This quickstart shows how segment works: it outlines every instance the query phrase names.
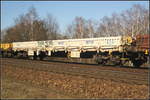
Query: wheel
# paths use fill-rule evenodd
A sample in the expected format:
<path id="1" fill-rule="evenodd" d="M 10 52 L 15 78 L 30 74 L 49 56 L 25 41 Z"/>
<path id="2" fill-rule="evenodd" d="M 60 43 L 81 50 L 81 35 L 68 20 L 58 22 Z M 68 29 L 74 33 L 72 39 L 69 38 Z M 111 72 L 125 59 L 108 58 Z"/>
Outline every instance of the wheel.
<path id="1" fill-rule="evenodd" d="M 133 62 L 132 60 L 133 66 L 133 67 L 138 68 L 144 63 L 140 60 L 134 60 Z"/>

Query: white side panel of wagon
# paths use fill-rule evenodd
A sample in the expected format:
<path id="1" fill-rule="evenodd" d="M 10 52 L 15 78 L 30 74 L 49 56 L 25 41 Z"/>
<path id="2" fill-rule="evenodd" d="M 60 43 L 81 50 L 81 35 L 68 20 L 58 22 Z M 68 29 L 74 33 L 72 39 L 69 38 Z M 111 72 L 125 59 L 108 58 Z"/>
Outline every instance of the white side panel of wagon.
<path id="1" fill-rule="evenodd" d="M 53 40 L 52 44 L 53 42 L 53 50 L 58 51 L 65 51 L 65 49 L 66 49 L 68 44 L 68 40 Z"/>
<path id="2" fill-rule="evenodd" d="M 13 50 L 30 50 L 28 49 L 32 50 L 33 48 L 33 50 L 37 48 L 38 44 L 37 41 L 32 41 L 30 42 L 13 42 Z"/>
<path id="3" fill-rule="evenodd" d="M 83 40 L 81 39 L 69 39 L 68 42 L 67 48 L 69 51 L 76 50 L 80 50 L 81 46 L 82 48 Z"/>
<path id="4" fill-rule="evenodd" d="M 103 46 L 107 46 L 105 47 L 110 46 L 108 47 L 115 46 L 120 46 L 121 45 L 121 41 L 122 37 L 118 36 L 119 37 L 105 37 L 100 39 L 101 44 L 99 45 Z"/>
<path id="5" fill-rule="evenodd" d="M 96 38 L 92 38 L 90 39 L 84 39 L 82 43 L 82 49 L 86 51 L 94 51 L 98 50 L 98 49 L 100 45 L 100 41 L 98 40 L 101 40 Z"/>
<path id="6" fill-rule="evenodd" d="M 101 44 L 100 42 L 100 51 L 107 51 L 112 52 L 110 51 L 115 51 L 119 50 L 119 49 L 122 44 L 122 37 L 120 36 L 116 37 L 105 37 L 100 40 Z"/>

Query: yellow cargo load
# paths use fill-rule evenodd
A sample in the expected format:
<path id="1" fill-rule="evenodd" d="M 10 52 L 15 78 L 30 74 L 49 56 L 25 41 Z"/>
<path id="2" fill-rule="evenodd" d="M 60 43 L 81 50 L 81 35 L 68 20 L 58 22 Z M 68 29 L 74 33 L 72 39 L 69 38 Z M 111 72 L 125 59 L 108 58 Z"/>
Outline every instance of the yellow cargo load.
<path id="1" fill-rule="evenodd" d="M 148 50 L 146 48 L 145 52 L 146 56 L 148 54 Z"/>
<path id="2" fill-rule="evenodd" d="M 12 49 L 12 43 L 3 43 L 1 44 L 0 45 L 0 49 L 4 50 L 8 50 Z"/>

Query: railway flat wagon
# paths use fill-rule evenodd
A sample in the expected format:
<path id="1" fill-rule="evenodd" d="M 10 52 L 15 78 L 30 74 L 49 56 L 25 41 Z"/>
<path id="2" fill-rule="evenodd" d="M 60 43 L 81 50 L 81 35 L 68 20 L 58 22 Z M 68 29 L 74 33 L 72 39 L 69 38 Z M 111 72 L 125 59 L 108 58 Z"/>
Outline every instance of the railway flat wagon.
<path id="1" fill-rule="evenodd" d="M 122 45 L 125 44 L 123 40 L 122 42 L 122 36 L 117 36 L 119 37 L 108 37 L 94 38 L 76 39 L 59 40 L 55 40 L 39 41 L 20 42 L 13 42 L 13 50 L 15 53 L 15 55 L 30 56 L 46 55 L 51 56 L 62 56 L 74 58 L 91 57 L 93 57 L 94 54 L 101 52 L 106 52 L 110 53 L 114 51 L 122 51 Z"/>
<path id="2" fill-rule="evenodd" d="M 11 52 L 11 56 L 22 58 L 22 57 L 35 59 L 40 58 L 40 60 L 42 60 L 46 57 L 64 57 L 68 59 L 66 60 L 72 60 L 76 59 L 77 60 L 86 59 L 90 59 L 96 63 L 99 64 L 106 64 L 123 65 L 127 64 L 133 66 L 139 67 L 140 66 L 147 61 L 148 61 L 149 49 L 148 43 L 149 37 L 145 35 L 146 36 L 137 36 L 135 40 L 131 37 L 125 36 L 103 37 L 95 38 L 73 39 L 57 40 L 55 40 L 37 41 L 19 42 L 14 42 L 11 44 L 1 45 L 1 50 L 10 50 Z"/>

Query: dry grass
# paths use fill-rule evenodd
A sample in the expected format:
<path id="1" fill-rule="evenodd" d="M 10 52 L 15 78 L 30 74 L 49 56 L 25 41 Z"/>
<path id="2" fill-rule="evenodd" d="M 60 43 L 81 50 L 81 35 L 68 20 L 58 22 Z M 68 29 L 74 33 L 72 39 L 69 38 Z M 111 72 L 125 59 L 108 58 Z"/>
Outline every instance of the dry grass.
<path id="1" fill-rule="evenodd" d="M 31 84 L 30 84 L 23 82 L 19 82 L 15 80 L 10 79 L 9 77 L 6 77 L 2 79 L 2 86 L 1 97 L 6 99 L 10 98 L 14 99 L 15 98 L 19 99 L 18 98 L 22 99 L 27 98 L 37 99 L 35 98 L 58 98 L 56 99 L 65 98 L 72 98 L 68 96 L 66 96 L 64 95 L 59 93 L 56 91 L 52 90 L 39 87 L 35 86 L 34 86 Z"/>
<path id="2" fill-rule="evenodd" d="M 50 73 L 43 71 L 36 71 L 32 69 L 25 69 L 5 66 L 4 70 L 3 68 L 4 75 L 8 76 L 15 80 L 19 80 L 23 82 L 29 83 L 33 85 L 50 89 L 57 90 L 59 90 L 61 94 L 62 93 L 69 95 L 69 97 L 80 98 L 111 98 L 115 99 L 120 98 L 129 98 L 144 99 L 148 98 L 148 86 L 146 85 L 138 85 L 116 82 L 109 80 L 97 79 L 89 78 L 78 76 L 65 75 L 63 74 Z M 38 93 L 28 97 L 46 98 L 48 97 L 42 94 L 44 92 L 40 92 L 40 90 L 36 90 L 39 91 L 39 96 Z M 24 89 L 25 87 L 22 87 L 20 94 L 17 95 L 21 95 L 26 98 L 24 95 L 25 90 Z M 54 98 L 57 98 L 57 95 L 54 95 Z M 13 95 L 10 91 L 10 96 Z M 26 88 L 29 88 L 30 90 L 30 86 L 28 87 L 28 86 Z M 35 91 L 33 90 L 31 89 L 31 91 Z M 29 92 L 28 96 L 30 94 Z"/>

